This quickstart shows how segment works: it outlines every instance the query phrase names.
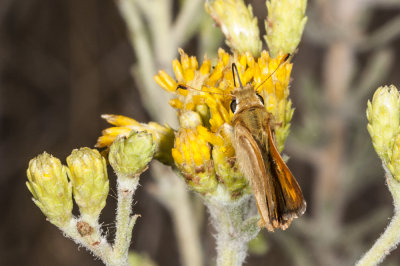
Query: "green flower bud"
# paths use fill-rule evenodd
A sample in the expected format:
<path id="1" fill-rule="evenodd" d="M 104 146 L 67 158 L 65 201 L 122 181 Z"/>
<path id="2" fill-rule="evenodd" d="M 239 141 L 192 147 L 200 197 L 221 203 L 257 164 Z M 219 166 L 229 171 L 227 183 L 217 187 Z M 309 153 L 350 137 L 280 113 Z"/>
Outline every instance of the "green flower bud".
<path id="1" fill-rule="evenodd" d="M 72 198 L 72 188 L 67 178 L 67 167 L 61 164 L 60 160 L 45 152 L 30 160 L 27 172 L 28 182 L 25 183 L 33 196 L 33 200 L 50 222 L 60 227 L 69 222 L 72 217 L 72 209 L 73 205 Z"/>
<path id="2" fill-rule="evenodd" d="M 259 35 L 257 20 L 253 15 L 251 6 L 246 7 L 246 6 L 243 0 L 207 0 L 205 6 L 207 11 L 220 27 L 227 40 L 227 44 L 231 49 L 240 53 L 250 52 L 255 57 L 259 56 L 262 48 L 262 44 Z"/>
<path id="3" fill-rule="evenodd" d="M 281 50 L 284 53 L 293 53 L 296 49 L 300 41 L 307 19 L 305 15 L 307 0 L 271 0 L 266 2 L 268 12 L 268 16 L 265 25 L 267 34 L 264 37 L 270 50 L 270 54 L 274 57 L 278 55 Z"/>
<path id="4" fill-rule="evenodd" d="M 366 113 L 369 123 L 367 128 L 371 136 L 373 145 L 377 153 L 382 159 L 386 163 L 390 161 L 392 151 L 392 147 L 400 128 L 400 96 L 396 87 L 392 85 L 391 86 L 379 87 L 374 94 L 372 102 L 368 101 L 368 105 Z"/>
<path id="5" fill-rule="evenodd" d="M 106 203 L 106 199 L 109 191 L 109 184 L 105 160 L 96 149 L 92 149 L 86 147 L 79 149 L 74 149 L 69 157 L 67 157 L 67 162 L 69 169 L 69 176 L 72 182 L 75 201 L 79 207 L 82 217 L 90 220 L 97 221 L 101 211 L 104 207 Z"/>
<path id="6" fill-rule="evenodd" d="M 152 159 L 154 155 L 156 147 L 155 143 L 153 143 L 152 135 L 148 133 L 144 132 L 138 132 L 132 131 L 128 137 L 118 137 L 110 147 L 109 160 L 111 165 L 115 171 L 119 176 L 132 177 L 143 172 L 146 168 L 148 164 Z"/>
<path id="7" fill-rule="evenodd" d="M 400 134 L 396 136 L 393 146 L 389 163 L 387 165 L 389 170 L 392 174 L 392 175 L 396 180 L 400 182 Z"/>

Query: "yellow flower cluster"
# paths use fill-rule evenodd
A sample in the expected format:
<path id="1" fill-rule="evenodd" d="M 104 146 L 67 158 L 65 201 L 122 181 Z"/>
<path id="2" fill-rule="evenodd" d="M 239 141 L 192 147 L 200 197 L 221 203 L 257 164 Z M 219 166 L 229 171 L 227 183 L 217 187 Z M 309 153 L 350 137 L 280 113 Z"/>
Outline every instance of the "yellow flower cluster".
<path id="1" fill-rule="evenodd" d="M 279 150 L 281 151 L 285 140 L 287 136 L 293 112 L 291 106 L 291 102 L 288 98 L 289 94 L 288 88 L 292 66 L 289 62 L 283 62 L 285 55 L 281 54 L 276 58 L 271 58 L 267 52 L 263 51 L 260 57 L 256 59 L 249 53 L 230 55 L 220 48 L 218 54 L 218 59 L 215 67 L 211 69 L 209 59 L 205 58 L 203 63 L 199 69 L 197 60 L 194 56 L 190 57 L 180 49 L 181 61 L 173 60 L 173 68 L 176 78 L 176 80 L 171 77 L 164 71 L 160 71 L 155 77 L 155 81 L 164 89 L 169 92 L 173 93 L 177 96 L 170 101 L 171 106 L 178 109 L 178 116 L 187 111 L 194 111 L 199 113 L 202 118 L 204 125 L 209 126 L 211 132 L 217 133 L 224 123 L 230 124 L 233 116 L 230 106 L 232 99 L 231 93 L 234 88 L 233 76 L 231 67 L 233 62 L 237 65 L 242 83 L 243 84 L 251 83 L 257 91 L 264 99 L 266 110 L 274 115 L 275 121 L 281 126 L 276 128 L 276 137 Z M 178 85 L 188 88 L 179 90 Z M 203 111 L 205 106 L 207 106 L 206 111 Z"/>
<path id="2" fill-rule="evenodd" d="M 175 79 L 164 71 L 160 71 L 154 78 L 161 87 L 175 96 L 170 101 L 170 105 L 176 109 L 180 124 L 178 131 L 173 135 L 173 131 L 167 126 L 161 126 L 155 123 L 143 124 L 124 116 L 108 115 L 102 116 L 109 122 L 117 126 L 105 130 L 98 141 L 97 147 L 109 146 L 119 134 L 128 134 L 130 130 L 145 131 L 152 133 L 154 142 L 160 147 L 166 140 L 170 145 L 163 145 L 168 148 L 163 150 L 158 149 L 159 159 L 161 153 L 167 158 L 166 154 L 171 154 L 171 160 L 164 160 L 168 165 L 176 166 L 192 189 L 203 194 L 213 193 L 222 184 L 233 197 L 241 195 L 247 187 L 247 181 L 238 169 L 235 158 L 235 151 L 231 143 L 232 135 L 232 122 L 233 114 L 230 108 L 234 86 L 232 64 L 236 64 L 242 84 L 251 84 L 263 98 L 266 110 L 273 114 L 276 124 L 275 131 L 277 146 L 281 152 L 288 133 L 293 112 L 288 89 L 292 65 L 289 61 L 285 61 L 286 55 L 282 54 L 275 58 L 271 58 L 265 50 L 258 59 L 248 53 L 230 55 L 221 48 L 218 52 L 218 58 L 213 69 L 209 59 L 205 56 L 203 62 L 200 66 L 195 56 L 189 56 L 180 49 L 180 60 L 175 59 L 172 63 Z"/>

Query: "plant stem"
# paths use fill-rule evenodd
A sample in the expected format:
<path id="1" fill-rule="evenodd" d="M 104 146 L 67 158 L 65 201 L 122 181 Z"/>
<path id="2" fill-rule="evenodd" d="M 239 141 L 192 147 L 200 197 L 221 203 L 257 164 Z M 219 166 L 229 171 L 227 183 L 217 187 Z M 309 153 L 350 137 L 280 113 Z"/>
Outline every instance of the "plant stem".
<path id="1" fill-rule="evenodd" d="M 106 265 L 112 265 L 110 258 L 112 253 L 112 249 L 110 245 L 105 238 L 101 235 L 100 226 L 98 225 L 90 225 L 94 231 L 89 235 L 83 236 L 79 233 L 78 228 L 78 223 L 83 221 L 73 218 L 69 223 L 60 228 L 66 236 L 70 238 L 78 244 L 83 246 L 90 251 L 97 257 L 101 259 Z"/>
<path id="2" fill-rule="evenodd" d="M 220 234 L 220 232 L 217 236 L 217 265 L 222 266 L 238 266 L 242 265 L 247 254 L 248 242 L 241 242 L 240 239 L 233 239 L 225 234 Z"/>
<path id="3" fill-rule="evenodd" d="M 113 265 L 128 265 L 128 252 L 131 240 L 132 230 L 138 215 L 131 216 L 132 210 L 132 205 L 133 195 L 139 183 L 139 176 L 129 177 L 124 177 L 118 176 L 117 182 L 118 198 L 116 221 L 116 230 L 117 228 L 113 249 Z"/>
<path id="4" fill-rule="evenodd" d="M 386 172 L 386 176 L 387 184 L 391 193 L 393 197 L 394 207 L 394 215 L 390 223 L 383 234 L 379 238 L 368 252 L 360 259 L 356 265 L 360 266 L 371 265 L 376 265 L 380 263 L 397 245 L 400 241 L 400 182 L 394 179 L 390 172 L 384 167 Z"/>
<path id="5" fill-rule="evenodd" d="M 254 215 L 255 213 L 250 206 L 252 199 L 251 195 L 246 195 L 235 201 L 224 199 L 219 195 L 210 199 L 206 199 L 207 205 L 209 209 L 212 221 L 217 232 L 216 238 L 217 250 L 217 266 L 238 266 L 242 265 L 247 254 L 248 242 L 257 236 L 260 229 L 257 224 L 259 217 Z"/>

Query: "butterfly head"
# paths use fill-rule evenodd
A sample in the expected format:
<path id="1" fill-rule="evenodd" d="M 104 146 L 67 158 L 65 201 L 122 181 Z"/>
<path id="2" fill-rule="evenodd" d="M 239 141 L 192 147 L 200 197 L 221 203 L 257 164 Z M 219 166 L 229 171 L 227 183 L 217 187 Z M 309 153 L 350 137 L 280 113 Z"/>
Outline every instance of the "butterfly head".
<path id="1" fill-rule="evenodd" d="M 232 92 L 233 98 L 230 106 L 231 110 L 234 114 L 248 108 L 264 106 L 264 101 L 261 95 L 260 95 L 255 91 L 253 86 L 249 82 L 247 85 L 243 86 L 235 63 L 233 63 L 232 66 L 233 77 L 235 89 Z M 235 75 L 237 78 L 239 86 L 236 86 L 236 80 Z"/>

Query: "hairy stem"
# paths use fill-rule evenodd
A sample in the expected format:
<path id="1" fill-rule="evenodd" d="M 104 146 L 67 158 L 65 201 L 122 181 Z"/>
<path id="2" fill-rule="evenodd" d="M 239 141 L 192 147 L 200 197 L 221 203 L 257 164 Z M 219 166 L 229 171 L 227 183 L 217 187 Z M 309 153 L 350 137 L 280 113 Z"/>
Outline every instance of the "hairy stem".
<path id="1" fill-rule="evenodd" d="M 394 207 L 394 215 L 390 223 L 384 232 L 367 253 L 360 259 L 356 265 L 360 266 L 375 265 L 379 264 L 397 245 L 400 241 L 400 182 L 394 179 L 390 172 L 385 168 L 387 184 L 391 193 L 393 197 Z"/>
<path id="2" fill-rule="evenodd" d="M 252 198 L 251 195 L 246 195 L 235 201 L 226 200 L 218 196 L 207 200 L 207 205 L 209 209 L 212 221 L 217 232 L 216 236 L 217 254 L 217 266 L 239 266 L 243 264 L 247 254 L 248 242 L 257 236 L 260 229 L 257 224 L 258 216 L 254 216 L 255 212 L 251 207 Z"/>
<path id="3" fill-rule="evenodd" d="M 87 231 L 90 231 L 90 233 L 83 235 L 79 230 L 79 224 L 83 222 L 74 218 L 71 221 L 60 228 L 66 236 L 70 238 L 78 244 L 81 245 L 93 253 L 97 257 L 101 259 L 106 265 L 113 265 L 111 259 L 112 249 L 110 245 L 107 241 L 101 234 L 100 227 L 98 224 L 94 225 L 85 224 L 91 228 Z"/>
<path id="4" fill-rule="evenodd" d="M 113 261 L 114 265 L 128 265 L 128 252 L 131 240 L 132 230 L 135 222 L 138 216 L 137 215 L 131 216 L 132 210 L 132 205 L 133 195 L 139 183 L 139 175 L 134 177 L 118 177 L 117 181 L 118 199 L 117 209 L 116 226 L 117 231 L 116 232 L 115 240 L 113 248 Z"/>

